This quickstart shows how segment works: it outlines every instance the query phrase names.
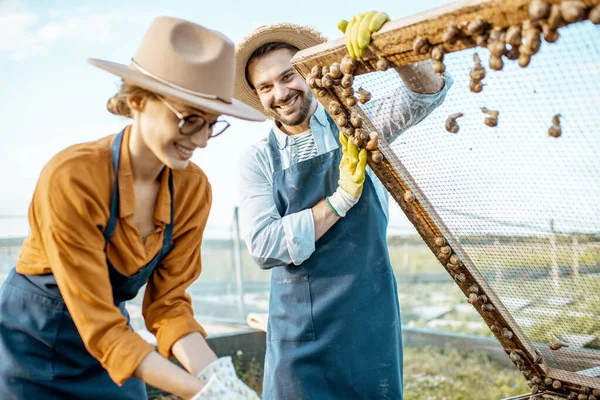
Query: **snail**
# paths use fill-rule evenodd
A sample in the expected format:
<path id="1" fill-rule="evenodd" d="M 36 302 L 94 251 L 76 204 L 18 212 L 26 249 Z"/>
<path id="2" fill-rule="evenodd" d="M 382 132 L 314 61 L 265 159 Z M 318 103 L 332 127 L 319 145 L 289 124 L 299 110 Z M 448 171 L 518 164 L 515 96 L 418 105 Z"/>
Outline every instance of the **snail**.
<path id="1" fill-rule="evenodd" d="M 335 79 L 338 79 L 342 77 L 343 75 L 342 70 L 341 72 L 341 67 L 340 63 L 336 62 L 334 62 L 331 66 L 329 70 L 329 74 Z"/>
<path id="2" fill-rule="evenodd" d="M 549 346 L 550 349 L 555 351 L 560 349 L 564 347 L 569 347 L 568 343 L 560 339 L 551 332 L 549 332 L 549 335 L 551 339 L 551 343 L 550 341 Z"/>
<path id="3" fill-rule="evenodd" d="M 486 125 L 490 127 L 494 127 L 498 125 L 498 120 L 499 112 L 494 110 L 487 109 L 486 107 L 482 107 L 481 109 L 483 113 L 488 114 L 484 121 Z"/>
<path id="4" fill-rule="evenodd" d="M 333 101 L 329 103 L 329 111 L 331 115 L 337 115 L 341 114 L 343 110 L 342 109 L 339 103 L 335 101 Z"/>
<path id="5" fill-rule="evenodd" d="M 446 239 L 443 237 L 437 237 L 434 242 L 436 246 L 444 246 L 446 243 Z"/>
<path id="6" fill-rule="evenodd" d="M 532 20 L 537 20 L 542 19 L 547 17 L 550 11 L 550 5 L 542 0 L 533 0 L 529 5 L 529 15 Z"/>
<path id="7" fill-rule="evenodd" d="M 414 195 L 411 191 L 407 190 L 404 194 L 403 198 L 406 203 L 410 203 L 414 201 L 415 200 L 415 196 Z"/>
<path id="8" fill-rule="evenodd" d="M 552 121 L 552 126 L 549 128 L 548 133 L 549 136 L 556 138 L 560 137 L 562 133 L 562 130 L 560 124 L 560 120 L 561 114 L 557 114 L 553 116 Z"/>
<path id="9" fill-rule="evenodd" d="M 586 6 L 584 2 L 577 0 L 569 0 L 567 1 L 563 0 L 560 5 L 560 13 L 564 21 L 568 23 L 572 23 L 582 21 L 586 16 Z"/>
<path id="10" fill-rule="evenodd" d="M 320 89 L 317 94 L 320 97 L 325 97 L 328 93 L 329 92 L 325 89 Z"/>
<path id="11" fill-rule="evenodd" d="M 336 122 L 339 127 L 345 127 L 347 124 L 348 123 L 347 118 L 345 115 L 340 115 L 336 118 Z"/>
<path id="12" fill-rule="evenodd" d="M 322 86 L 325 88 L 332 88 L 334 83 L 333 81 L 333 77 L 329 74 L 328 73 L 324 75 L 323 76 L 321 79 Z"/>
<path id="13" fill-rule="evenodd" d="M 482 66 L 481 61 L 477 53 L 473 53 L 474 66 L 470 73 L 470 90 L 476 93 L 481 92 L 483 86 L 480 81 L 485 77 L 486 73 L 485 72 L 485 68 Z"/>
<path id="14" fill-rule="evenodd" d="M 456 121 L 456 119 L 462 117 L 464 113 L 455 113 L 450 115 L 447 119 L 445 123 L 445 128 L 448 132 L 452 133 L 456 133 L 459 131 L 459 127 Z"/>
<path id="15" fill-rule="evenodd" d="M 600 24 L 600 4 L 598 4 L 590 10 L 588 17 L 590 21 L 594 24 Z M 598 395 L 600 398 L 600 393 Z"/>
<path id="16" fill-rule="evenodd" d="M 460 28 L 453 22 L 452 21 L 449 25 L 442 38 L 443 42 L 449 43 L 450 44 L 454 44 L 459 36 L 460 36 L 461 32 Z"/>
<path id="17" fill-rule="evenodd" d="M 346 98 L 346 104 L 348 107 L 352 107 L 356 106 L 357 102 L 357 98 L 353 96 L 351 96 Z"/>
<path id="18" fill-rule="evenodd" d="M 369 138 L 368 142 L 366 146 L 366 149 L 369 151 L 375 150 L 378 146 L 378 133 L 374 131 L 369 134 Z"/>
<path id="19" fill-rule="evenodd" d="M 389 67 L 389 63 L 385 58 L 381 57 L 379 57 L 376 63 L 376 69 L 379 71 L 384 71 L 388 69 Z"/>
<path id="20" fill-rule="evenodd" d="M 351 125 L 355 128 L 359 128 L 362 127 L 363 123 L 363 121 L 362 117 L 358 114 L 354 112 L 352 112 L 350 116 L 350 121 Z"/>
<path id="21" fill-rule="evenodd" d="M 506 328 L 503 328 L 501 333 L 502 337 L 509 340 L 512 339 L 513 335 L 513 332 Z"/>
<path id="22" fill-rule="evenodd" d="M 421 37 L 417 37 L 413 43 L 413 50 L 418 54 L 426 54 L 429 52 L 430 46 L 429 42 L 428 42 L 427 38 Z"/>
<path id="23" fill-rule="evenodd" d="M 358 91 L 357 96 L 358 94 L 358 101 L 362 104 L 364 104 L 371 100 L 371 93 L 361 88 L 359 88 Z"/>
<path id="24" fill-rule="evenodd" d="M 477 17 L 476 19 L 470 22 L 467 26 L 467 30 L 468 34 L 472 36 L 481 35 L 486 29 L 488 25 L 488 24 L 485 19 L 481 17 Z"/>
<path id="25" fill-rule="evenodd" d="M 379 163 L 383 161 L 383 157 L 384 158 L 382 153 L 378 151 L 373 151 L 371 157 L 372 161 L 376 163 Z"/>
<path id="26" fill-rule="evenodd" d="M 452 254 L 449 259 L 449 262 L 453 264 L 459 265 L 460 261 L 460 260 L 456 254 Z"/>
<path id="27" fill-rule="evenodd" d="M 320 78 L 321 76 L 321 67 L 315 65 L 315 66 L 312 67 L 311 74 L 313 76 L 316 78 Z"/>
<path id="28" fill-rule="evenodd" d="M 340 66 L 341 72 L 346 75 L 349 74 L 351 75 L 356 67 L 357 63 L 355 59 L 348 56 L 345 56 L 342 61 L 341 65 Z"/>
<path id="29" fill-rule="evenodd" d="M 345 74 L 342 79 L 341 82 L 341 86 L 344 88 L 352 87 L 354 79 L 353 75 L 349 74 Z"/>

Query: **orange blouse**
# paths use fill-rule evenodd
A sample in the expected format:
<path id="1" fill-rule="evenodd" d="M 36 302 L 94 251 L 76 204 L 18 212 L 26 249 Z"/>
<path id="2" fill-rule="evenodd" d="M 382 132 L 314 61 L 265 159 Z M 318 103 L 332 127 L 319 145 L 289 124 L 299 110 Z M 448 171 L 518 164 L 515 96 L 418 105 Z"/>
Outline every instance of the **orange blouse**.
<path id="1" fill-rule="evenodd" d="M 124 132 L 118 176 L 119 182 L 119 217 L 115 232 L 105 252 L 104 229 L 108 221 L 114 178 L 111 155 L 111 147 L 114 135 L 93 142 L 74 145 L 57 154 L 44 168 L 39 178 L 29 210 L 30 235 L 25 241 L 15 270 L 22 274 L 38 274 L 53 273 L 65 303 L 88 351 L 99 360 L 114 381 L 120 385 L 131 376 L 140 363 L 154 348 L 127 326 L 126 319 L 114 304 L 106 256 L 118 271 L 127 276 L 132 275 L 152 260 L 161 248 L 165 226 L 170 220 L 170 198 L 167 168 L 162 174 L 154 217 L 157 229 L 143 242 L 132 221 L 135 208 L 134 184 L 128 145 L 130 132 L 130 126 Z M 191 161 L 185 170 L 173 170 L 174 188 L 174 217 L 173 240 L 175 246 L 157 267 L 148 280 L 143 305 L 143 314 L 147 329 L 156 336 L 158 350 L 165 357 L 172 357 L 171 348 L 178 339 L 192 332 L 206 333 L 194 318 L 190 297 L 185 292 L 188 286 L 197 279 L 201 271 L 200 247 L 212 200 L 211 187 L 205 173 Z"/>

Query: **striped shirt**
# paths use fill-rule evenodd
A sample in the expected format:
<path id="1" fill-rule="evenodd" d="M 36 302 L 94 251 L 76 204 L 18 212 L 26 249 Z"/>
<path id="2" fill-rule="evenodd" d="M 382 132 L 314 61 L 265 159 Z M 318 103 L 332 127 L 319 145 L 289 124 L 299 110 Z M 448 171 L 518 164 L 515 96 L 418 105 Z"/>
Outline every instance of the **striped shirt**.
<path id="1" fill-rule="evenodd" d="M 312 132 L 312 130 L 308 130 L 304 132 L 296 135 L 291 136 L 294 142 L 296 149 L 296 162 L 301 162 L 309 159 L 314 157 L 318 155 L 316 146 Z"/>

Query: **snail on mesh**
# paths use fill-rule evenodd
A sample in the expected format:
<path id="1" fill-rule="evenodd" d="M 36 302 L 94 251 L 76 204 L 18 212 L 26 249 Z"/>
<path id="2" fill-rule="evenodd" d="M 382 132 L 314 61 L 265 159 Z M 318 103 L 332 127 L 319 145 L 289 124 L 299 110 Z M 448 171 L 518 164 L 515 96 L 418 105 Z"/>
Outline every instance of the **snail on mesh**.
<path id="1" fill-rule="evenodd" d="M 361 104 L 364 104 L 371 100 L 371 93 L 367 91 L 362 88 L 359 88 L 357 92 L 358 100 Z"/>
<path id="2" fill-rule="evenodd" d="M 488 114 L 484 121 L 486 125 L 490 127 L 494 127 L 497 126 L 498 122 L 499 111 L 487 109 L 486 107 L 482 107 L 481 109 L 483 113 Z"/>
<path id="3" fill-rule="evenodd" d="M 433 48 L 431 52 L 431 57 L 433 60 L 433 68 L 434 72 L 439 74 L 443 74 L 445 70 L 445 66 L 443 62 L 444 56 L 444 49 L 442 45 L 438 45 L 434 47 Z"/>
<path id="4" fill-rule="evenodd" d="M 343 115 L 338 115 L 336 118 L 336 122 L 339 127 L 344 127 L 347 125 L 348 121 L 346 116 L 342 114 Z"/>
<path id="5" fill-rule="evenodd" d="M 560 137 L 562 133 L 562 130 L 560 124 L 560 120 L 561 114 L 557 114 L 553 116 L 552 121 L 552 126 L 549 128 L 548 133 L 549 136 L 556 138 Z"/>
<path id="6" fill-rule="evenodd" d="M 462 117 L 464 113 L 455 113 L 448 116 L 448 117 L 445 123 L 445 128 L 448 132 L 452 133 L 456 133 L 459 131 L 459 127 L 456 121 L 456 119 Z"/>
<path id="7" fill-rule="evenodd" d="M 473 53 L 474 66 L 470 73 L 470 90 L 476 93 L 481 92 L 483 86 L 481 82 L 486 75 L 485 70 L 481 63 L 481 59 L 479 57 L 477 53 Z"/>
<path id="8" fill-rule="evenodd" d="M 437 246 L 444 246 L 446 243 L 446 239 L 443 237 L 437 237 L 434 242 L 436 245 Z"/>
<path id="9" fill-rule="evenodd" d="M 558 350 L 564 347 L 569 347 L 569 344 L 559 338 L 551 332 L 549 332 L 549 337 L 551 338 L 551 342 L 549 344 L 549 348 L 552 350 Z"/>

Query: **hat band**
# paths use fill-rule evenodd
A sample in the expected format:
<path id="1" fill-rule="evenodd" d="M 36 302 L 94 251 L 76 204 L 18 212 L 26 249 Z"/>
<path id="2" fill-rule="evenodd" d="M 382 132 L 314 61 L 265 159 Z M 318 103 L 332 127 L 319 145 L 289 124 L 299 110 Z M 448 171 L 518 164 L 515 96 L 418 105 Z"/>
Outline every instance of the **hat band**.
<path id="1" fill-rule="evenodd" d="M 138 71 L 147 76 L 163 84 L 172 88 L 183 92 L 189 94 L 200 97 L 213 100 L 219 100 L 224 102 L 228 104 L 232 104 L 232 102 L 221 98 L 215 95 L 198 92 L 187 89 L 170 82 L 159 77 L 148 71 L 142 67 L 132 58 L 132 64 Z"/>

